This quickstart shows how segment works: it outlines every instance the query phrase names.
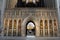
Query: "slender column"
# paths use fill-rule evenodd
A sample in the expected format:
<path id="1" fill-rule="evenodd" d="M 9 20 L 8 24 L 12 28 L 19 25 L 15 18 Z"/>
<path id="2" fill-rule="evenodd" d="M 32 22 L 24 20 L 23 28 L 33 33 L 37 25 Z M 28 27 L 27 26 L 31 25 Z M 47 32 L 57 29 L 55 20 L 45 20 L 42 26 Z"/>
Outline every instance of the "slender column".
<path id="1" fill-rule="evenodd" d="M 17 20 L 16 31 L 16 36 L 19 36 L 17 35 L 18 33 L 18 18 Z"/>
<path id="2" fill-rule="evenodd" d="M 13 35 L 13 31 L 14 23 L 14 19 L 12 19 L 12 37 Z"/>
<path id="3" fill-rule="evenodd" d="M 44 21 L 45 21 L 43 18 L 43 36 L 45 36 L 45 26 L 44 28 L 45 24 Z"/>
<path id="4" fill-rule="evenodd" d="M 36 26 L 36 30 L 35 28 L 36 32 L 35 32 L 37 37 L 41 36 L 40 35 L 40 30 L 39 21 Z"/>
<path id="5" fill-rule="evenodd" d="M 4 22 L 3 28 L 3 32 L 2 30 L 3 33 L 3 37 L 4 35 L 4 34 L 5 22 L 6 19 L 5 18 L 3 24 Z"/>
<path id="6" fill-rule="evenodd" d="M 52 18 L 52 23 L 53 33 L 53 37 L 54 35 L 54 20 Z"/>
<path id="7" fill-rule="evenodd" d="M 43 15 L 42 16 L 43 12 L 42 14 L 43 11 L 41 11 L 41 18 Z"/>
<path id="8" fill-rule="evenodd" d="M 58 20 L 56 20 L 57 28 L 57 36 L 59 36 L 58 24 Z"/>
<path id="9" fill-rule="evenodd" d="M 50 31 L 49 26 L 49 18 L 48 20 L 48 36 L 50 36 L 50 32 L 49 29 Z"/>
<path id="10" fill-rule="evenodd" d="M 54 7 L 54 0 L 51 0 L 52 4 L 53 9 Z"/>
<path id="11" fill-rule="evenodd" d="M 6 0 L 3 0 L 1 11 L 1 25 L 2 33 L 1 34 L 3 38 L 3 33 L 4 31 L 3 32 L 4 28 L 3 23 L 4 19 L 3 21 L 4 14 L 3 16 L 4 12 L 6 3 Z"/>
<path id="12" fill-rule="evenodd" d="M 8 36 L 9 24 L 9 20 L 8 18 L 8 22 L 7 31 L 7 36 Z"/>
<path id="13" fill-rule="evenodd" d="M 57 36 L 60 36 L 58 34 L 58 24 L 56 19 L 56 26 L 54 24 L 54 19 L 53 22 L 53 28 L 54 26 L 53 32 L 55 32 L 54 28 L 55 30 L 55 27 L 57 27 L 56 30 L 57 28 Z M 55 36 L 55 35 L 54 34 L 54 36 Z"/>
<path id="14" fill-rule="evenodd" d="M 49 8 L 48 1 L 50 0 L 46 0 L 47 6 L 46 4 L 47 8 Z"/>
<path id="15" fill-rule="evenodd" d="M 6 7 L 9 8 L 10 8 L 10 0 L 7 1 L 7 0 L 6 1 Z"/>
<path id="16" fill-rule="evenodd" d="M 8 8 L 9 4 L 9 0 L 7 0 L 6 3 L 6 8 Z"/>
<path id="17" fill-rule="evenodd" d="M 13 1 L 9 0 L 9 8 L 11 8 L 11 2 Z"/>
<path id="18" fill-rule="evenodd" d="M 60 27 L 60 20 L 59 16 L 60 18 L 59 6 L 59 0 L 55 0 L 56 4 L 57 11 L 58 15 L 58 32 L 59 30 L 58 36 L 60 36 L 60 29 L 59 31 Z"/>
<path id="19" fill-rule="evenodd" d="M 21 25 L 22 25 L 21 28 L 21 36 L 24 37 L 25 37 L 26 33 L 26 24 L 25 26 L 26 23 L 22 24 Z M 22 23 L 22 19 L 21 22 Z"/>
<path id="20" fill-rule="evenodd" d="M 55 8 L 55 0 L 53 0 L 53 8 Z"/>

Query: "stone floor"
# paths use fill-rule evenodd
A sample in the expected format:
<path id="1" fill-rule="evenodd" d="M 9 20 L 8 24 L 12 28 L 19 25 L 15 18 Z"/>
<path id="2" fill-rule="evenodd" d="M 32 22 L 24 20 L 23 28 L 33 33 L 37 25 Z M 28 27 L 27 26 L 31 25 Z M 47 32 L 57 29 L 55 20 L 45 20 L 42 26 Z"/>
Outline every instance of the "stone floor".
<path id="1" fill-rule="evenodd" d="M 60 40 L 60 37 L 0 37 L 0 40 Z"/>

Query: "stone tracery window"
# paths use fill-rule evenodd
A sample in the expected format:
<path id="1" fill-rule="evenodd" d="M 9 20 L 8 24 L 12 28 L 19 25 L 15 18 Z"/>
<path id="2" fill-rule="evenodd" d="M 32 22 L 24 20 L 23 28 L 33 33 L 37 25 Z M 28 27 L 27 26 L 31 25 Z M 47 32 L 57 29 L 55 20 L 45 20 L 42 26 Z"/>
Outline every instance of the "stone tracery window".
<path id="1" fill-rule="evenodd" d="M 43 34 L 43 20 L 40 20 L 40 35 L 42 38 Z"/>
<path id="2" fill-rule="evenodd" d="M 44 25 L 45 29 L 45 36 L 48 36 L 48 20 L 46 20 L 44 21 L 45 27 Z"/>
<path id="3" fill-rule="evenodd" d="M 49 30 L 50 36 L 53 36 L 53 26 L 52 22 L 54 21 L 50 20 L 49 21 Z"/>
<path id="4" fill-rule="evenodd" d="M 40 20 L 40 29 L 43 29 L 43 20 Z"/>
<path id="5" fill-rule="evenodd" d="M 9 29 L 12 29 L 12 20 L 10 20 L 9 23 Z"/>
<path id="6" fill-rule="evenodd" d="M 58 33 L 57 28 L 57 20 L 56 19 L 52 20 L 53 19 L 49 20 L 40 20 L 40 36 L 43 37 L 41 36 L 45 36 L 48 37 L 46 36 L 54 37 L 52 36 L 57 36 L 57 31 Z M 43 25 L 43 23 L 44 23 L 44 24 Z M 48 24 L 49 24 L 49 25 L 48 26 Z M 53 25 L 54 25 L 54 26 L 53 27 Z M 48 28 L 49 28 L 49 29 L 48 30 Z"/>
<path id="7" fill-rule="evenodd" d="M 8 19 L 4 20 L 4 24 L 5 28 L 3 29 L 7 30 L 8 24 L 8 20 L 6 20 Z"/>
<path id="8" fill-rule="evenodd" d="M 57 29 L 58 31 L 57 26 L 57 21 L 58 20 L 54 19 L 54 36 L 57 36 L 57 31 L 58 33 Z"/>
<path id="9" fill-rule="evenodd" d="M 14 29 L 16 29 L 17 20 L 14 20 Z"/>
<path id="10" fill-rule="evenodd" d="M 14 19 L 14 23 L 13 32 L 13 36 L 16 36 L 16 31 L 17 25 L 16 27 L 17 23 L 17 21 L 18 20 Z"/>
<path id="11" fill-rule="evenodd" d="M 12 19 L 10 19 L 9 22 L 8 34 L 8 36 L 12 36 Z"/>
<path id="12" fill-rule="evenodd" d="M 52 29 L 52 20 L 49 20 L 49 29 Z"/>
<path id="13" fill-rule="evenodd" d="M 45 20 L 45 24 L 44 22 L 45 26 L 45 29 L 48 29 L 48 20 Z"/>
<path id="14" fill-rule="evenodd" d="M 4 36 L 8 35 L 7 34 L 7 33 L 8 21 L 6 18 L 4 21 Z"/>
<path id="15" fill-rule="evenodd" d="M 21 36 L 21 19 L 19 19 L 18 22 L 18 36 Z"/>

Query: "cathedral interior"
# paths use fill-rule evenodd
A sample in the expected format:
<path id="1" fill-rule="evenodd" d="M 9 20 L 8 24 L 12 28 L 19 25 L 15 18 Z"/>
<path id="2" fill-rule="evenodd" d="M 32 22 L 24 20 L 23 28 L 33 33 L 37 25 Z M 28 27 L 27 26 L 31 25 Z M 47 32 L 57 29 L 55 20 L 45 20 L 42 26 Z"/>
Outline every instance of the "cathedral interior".
<path id="1" fill-rule="evenodd" d="M 18 1 L 15 7 L 44 7 L 44 0 L 37 0 L 35 3 L 31 1 L 34 1 L 32 0 L 26 3 L 26 1 L 24 0 L 18 0 Z"/>
<path id="2" fill-rule="evenodd" d="M 14 0 L 8 0 L 10 1 L 7 0 L 6 6 L 3 16 L 3 21 L 2 19 L 3 25 L 2 24 L 3 28 L 2 34 L 4 34 L 1 36 L 11 36 L 15 37 L 13 36 L 22 37 L 30 36 L 41 37 L 55 37 L 59 36 L 58 25 L 58 20 L 57 13 L 55 5 L 55 1 L 49 0 L 50 1 L 46 0 L 48 1 L 44 0 L 16 0 L 12 1 Z M 49 2 L 50 2 L 50 3 L 49 4 Z"/>

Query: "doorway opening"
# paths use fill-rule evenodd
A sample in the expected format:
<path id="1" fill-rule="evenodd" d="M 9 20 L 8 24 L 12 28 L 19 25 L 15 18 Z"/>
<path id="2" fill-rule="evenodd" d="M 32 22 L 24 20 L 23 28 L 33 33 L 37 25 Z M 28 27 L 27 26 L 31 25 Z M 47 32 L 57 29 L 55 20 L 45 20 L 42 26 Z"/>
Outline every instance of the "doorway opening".
<path id="1" fill-rule="evenodd" d="M 26 36 L 35 36 L 35 23 L 32 21 L 28 21 L 26 25 Z"/>

